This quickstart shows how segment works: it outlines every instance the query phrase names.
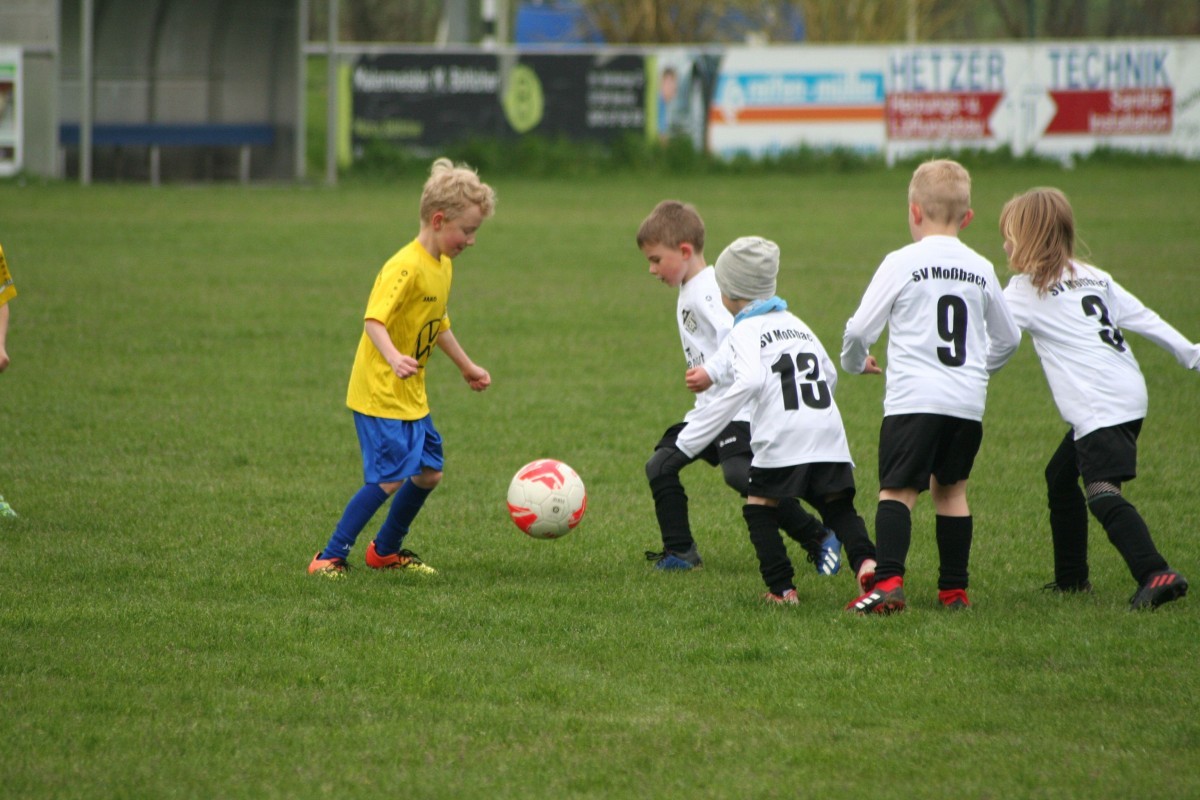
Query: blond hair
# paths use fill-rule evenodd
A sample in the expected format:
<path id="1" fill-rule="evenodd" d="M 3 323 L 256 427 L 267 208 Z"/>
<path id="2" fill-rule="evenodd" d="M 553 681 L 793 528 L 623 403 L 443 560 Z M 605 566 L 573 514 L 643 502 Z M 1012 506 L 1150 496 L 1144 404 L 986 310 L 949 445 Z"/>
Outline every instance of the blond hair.
<path id="1" fill-rule="evenodd" d="M 455 165 L 450 159 L 442 157 L 432 163 L 430 176 L 423 188 L 420 205 L 420 218 L 422 223 L 429 223 L 436 212 L 442 211 L 448 221 L 458 217 L 473 205 L 478 206 L 485 219 L 494 213 L 496 201 L 495 192 L 490 186 L 482 182 L 474 169 L 465 164 Z"/>
<path id="2" fill-rule="evenodd" d="M 637 244 L 640 249 L 649 245 L 660 245 L 670 248 L 676 248 L 685 243 L 691 244 L 697 253 L 703 252 L 705 237 L 705 225 L 700 215 L 693 205 L 674 200 L 664 200 L 657 205 L 641 224 L 637 233 Z"/>
<path id="3" fill-rule="evenodd" d="M 1055 188 L 1039 187 L 1015 196 L 1004 205 L 999 218 L 1000 232 L 1010 247 L 1009 263 L 1012 271 L 1028 275 L 1040 294 L 1046 293 L 1051 286 L 1060 281 L 1075 255 L 1075 228 L 1073 212 L 1069 201 L 1063 192 Z"/>
<path id="4" fill-rule="evenodd" d="M 908 203 L 918 205 L 926 218 L 933 222 L 941 224 L 961 224 L 970 209 L 971 178 L 966 169 L 957 162 L 945 159 L 923 162 L 914 172 L 909 184 Z"/>

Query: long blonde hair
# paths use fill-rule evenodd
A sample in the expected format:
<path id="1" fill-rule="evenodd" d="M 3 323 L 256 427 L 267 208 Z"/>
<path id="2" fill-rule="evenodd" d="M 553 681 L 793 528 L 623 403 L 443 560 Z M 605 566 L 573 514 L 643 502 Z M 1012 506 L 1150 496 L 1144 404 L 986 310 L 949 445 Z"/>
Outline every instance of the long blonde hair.
<path id="1" fill-rule="evenodd" d="M 430 176 L 424 186 L 420 204 L 420 218 L 422 223 L 428 223 L 435 212 L 442 211 L 448 220 L 456 218 L 466 211 L 471 205 L 478 205 L 484 218 L 490 217 L 494 212 L 496 201 L 494 190 L 480 179 L 476 172 L 466 164 L 455 165 L 449 158 L 439 158 L 432 163 Z"/>
<path id="2" fill-rule="evenodd" d="M 1014 272 L 1028 275 L 1040 294 L 1046 293 L 1050 287 L 1059 282 L 1075 257 L 1075 225 L 1073 211 L 1069 201 L 1063 191 L 1050 187 L 1038 187 L 1015 196 L 1006 203 L 1001 211 L 999 223 L 1000 232 L 1011 249 L 1008 262 Z"/>

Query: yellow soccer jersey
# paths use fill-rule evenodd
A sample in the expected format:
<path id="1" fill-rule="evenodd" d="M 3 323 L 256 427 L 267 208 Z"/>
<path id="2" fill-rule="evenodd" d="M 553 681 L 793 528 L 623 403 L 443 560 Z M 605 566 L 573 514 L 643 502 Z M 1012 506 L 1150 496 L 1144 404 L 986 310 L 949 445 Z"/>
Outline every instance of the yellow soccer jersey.
<path id="1" fill-rule="evenodd" d="M 18 295 L 9 271 L 3 251 L 2 247 L 0 247 L 0 305 L 3 305 Z"/>
<path id="2" fill-rule="evenodd" d="M 392 341 L 400 352 L 415 358 L 421 364 L 418 372 L 405 380 L 398 379 L 385 359 L 364 331 L 358 346 L 347 393 L 347 404 L 351 409 L 371 416 L 414 421 L 429 414 L 424 369 L 440 332 L 450 328 L 450 319 L 446 309 L 452 276 L 452 264 L 449 258 L 434 259 L 415 239 L 389 259 L 378 275 L 368 301 L 364 320 L 376 320 L 384 324 Z"/>

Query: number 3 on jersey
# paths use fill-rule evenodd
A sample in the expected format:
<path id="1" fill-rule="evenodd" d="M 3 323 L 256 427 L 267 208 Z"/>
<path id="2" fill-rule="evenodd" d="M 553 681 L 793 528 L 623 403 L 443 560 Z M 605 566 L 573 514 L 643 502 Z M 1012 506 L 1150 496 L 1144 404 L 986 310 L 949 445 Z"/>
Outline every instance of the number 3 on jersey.
<path id="1" fill-rule="evenodd" d="M 820 377 L 819 357 L 812 353 L 798 353 L 794 358 L 788 353 L 783 353 L 771 366 L 771 371 L 779 375 L 785 410 L 798 410 L 801 398 L 805 406 L 815 409 L 828 409 L 833 401 L 827 382 Z M 797 388 L 798 377 L 801 382 Z"/>
<path id="2" fill-rule="evenodd" d="M 1089 317 L 1097 317 L 1101 327 L 1099 334 L 1102 341 L 1106 344 L 1121 352 L 1125 352 L 1123 332 L 1110 321 L 1108 309 L 1100 297 L 1093 295 L 1088 295 L 1082 298 L 1081 304 L 1085 315 Z"/>

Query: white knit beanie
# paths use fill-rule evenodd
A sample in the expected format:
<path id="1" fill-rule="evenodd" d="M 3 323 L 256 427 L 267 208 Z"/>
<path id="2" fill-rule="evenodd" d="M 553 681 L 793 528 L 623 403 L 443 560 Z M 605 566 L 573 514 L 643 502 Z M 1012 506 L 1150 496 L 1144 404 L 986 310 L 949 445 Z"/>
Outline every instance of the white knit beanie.
<path id="1" fill-rule="evenodd" d="M 725 248 L 715 263 L 716 280 L 723 295 L 733 299 L 745 299 L 750 300 L 771 298 L 776 292 L 776 280 L 779 268 L 779 248 L 774 242 L 757 236 L 739 238 Z"/>

